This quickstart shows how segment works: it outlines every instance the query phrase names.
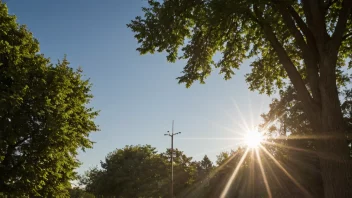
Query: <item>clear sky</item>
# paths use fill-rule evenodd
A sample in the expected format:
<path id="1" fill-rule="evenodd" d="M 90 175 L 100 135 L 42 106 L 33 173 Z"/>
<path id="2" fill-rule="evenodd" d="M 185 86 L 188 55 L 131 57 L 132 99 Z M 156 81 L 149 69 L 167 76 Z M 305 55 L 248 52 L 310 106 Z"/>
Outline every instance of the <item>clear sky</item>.
<path id="1" fill-rule="evenodd" d="M 250 71 L 249 62 L 244 63 L 241 70 L 236 71 L 236 75 L 231 81 L 224 81 L 216 70 L 203 86 L 196 82 L 190 89 L 186 89 L 184 85 L 179 85 L 175 78 L 179 76 L 185 63 L 181 61 L 173 64 L 167 62 L 164 54 L 157 54 L 140 56 L 136 50 L 137 44 L 132 32 L 126 27 L 127 23 L 136 16 L 142 14 L 141 7 L 147 2 L 140 0 L 33 0 L 4 0 L 8 2 L 9 12 L 16 15 L 20 24 L 26 24 L 40 43 L 42 53 L 49 57 L 55 62 L 66 54 L 73 67 L 81 66 L 87 78 L 90 78 L 93 85 L 92 91 L 94 96 L 91 105 L 101 112 L 96 121 L 102 131 L 91 134 L 91 140 L 95 141 L 94 148 L 80 153 L 78 157 L 83 164 L 77 171 L 81 173 L 89 168 L 99 164 L 109 152 L 127 145 L 150 144 L 163 153 L 170 145 L 170 138 L 163 135 L 166 131 L 171 130 L 171 122 L 175 119 L 175 132 L 182 131 L 181 135 L 175 136 L 174 146 L 183 151 L 188 155 L 199 161 L 206 153 L 214 161 L 217 154 L 222 150 L 227 150 L 237 147 L 238 141 L 225 139 L 229 137 L 240 137 L 234 132 L 244 132 L 238 124 L 242 123 L 241 112 L 244 120 L 249 124 L 257 125 L 261 121 L 260 114 L 266 112 L 271 99 L 267 96 L 248 91 L 248 86 L 245 82 L 244 75 Z M 235 108 L 238 104 L 239 111 Z"/>

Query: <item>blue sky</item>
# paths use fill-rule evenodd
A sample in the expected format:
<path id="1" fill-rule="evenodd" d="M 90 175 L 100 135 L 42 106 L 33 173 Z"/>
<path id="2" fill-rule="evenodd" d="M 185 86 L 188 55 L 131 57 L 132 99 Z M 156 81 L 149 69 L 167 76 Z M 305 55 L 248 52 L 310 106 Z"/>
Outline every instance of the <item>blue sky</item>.
<path id="1" fill-rule="evenodd" d="M 266 112 L 271 99 L 267 96 L 248 91 L 248 86 L 245 82 L 244 75 L 250 71 L 249 62 L 244 63 L 241 70 L 236 71 L 236 75 L 231 81 L 224 81 L 216 70 L 203 86 L 196 82 L 190 89 L 186 89 L 184 85 L 179 85 L 175 78 L 179 76 L 185 63 L 181 61 L 173 64 L 167 62 L 164 54 L 157 54 L 140 56 L 136 50 L 137 44 L 132 32 L 126 27 L 127 23 L 136 16 L 142 14 L 141 8 L 146 2 L 141 0 L 59 0 L 55 1 L 39 0 L 30 1 L 18 0 L 4 0 L 8 2 L 9 12 L 16 15 L 20 24 L 26 24 L 40 43 L 42 53 L 49 57 L 55 62 L 66 54 L 73 67 L 81 66 L 87 78 L 90 78 L 93 85 L 92 91 L 94 96 L 91 105 L 101 112 L 96 121 L 102 131 L 92 134 L 90 138 L 95 142 L 94 148 L 80 153 L 78 157 L 83 164 L 77 171 L 81 173 L 96 165 L 110 152 L 125 145 L 150 144 L 163 153 L 170 145 L 170 138 L 163 135 L 166 131 L 171 130 L 171 122 L 175 119 L 175 131 L 182 131 L 181 135 L 175 137 L 175 146 L 198 161 L 206 154 L 214 161 L 217 154 L 225 147 L 237 147 L 238 141 L 226 139 L 228 137 L 240 137 L 228 129 L 239 132 L 244 132 L 237 123 L 242 121 L 239 110 L 247 123 L 256 125 L 261 122 L 260 114 Z M 226 138 L 218 140 L 211 138 Z M 239 111 L 235 108 L 237 103 Z"/>

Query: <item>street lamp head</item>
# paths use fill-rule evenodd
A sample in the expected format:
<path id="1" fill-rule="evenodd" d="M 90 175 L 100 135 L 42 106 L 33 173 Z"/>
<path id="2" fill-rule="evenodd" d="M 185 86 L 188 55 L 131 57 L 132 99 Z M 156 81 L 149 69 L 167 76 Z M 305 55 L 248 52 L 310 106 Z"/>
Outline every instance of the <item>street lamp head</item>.
<path id="1" fill-rule="evenodd" d="M 170 134 L 165 134 L 163 135 L 168 136 Z"/>

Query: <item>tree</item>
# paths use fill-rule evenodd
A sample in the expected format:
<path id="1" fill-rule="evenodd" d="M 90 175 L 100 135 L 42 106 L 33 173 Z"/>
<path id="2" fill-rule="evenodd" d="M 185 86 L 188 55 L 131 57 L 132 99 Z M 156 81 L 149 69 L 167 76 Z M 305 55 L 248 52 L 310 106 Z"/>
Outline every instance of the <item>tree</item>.
<path id="1" fill-rule="evenodd" d="M 230 152 L 223 151 L 223 152 L 220 153 L 220 154 L 216 156 L 217 158 L 216 163 L 219 167 L 220 166 L 226 162 L 229 158 L 230 156 Z"/>
<path id="2" fill-rule="evenodd" d="M 97 196 L 98 197 L 103 195 L 107 193 L 110 186 L 107 186 L 106 183 L 106 172 L 100 169 L 97 168 L 99 167 L 94 167 L 84 173 L 84 175 L 80 175 L 79 178 L 79 184 L 82 186 L 84 186 L 84 191 L 92 194 Z"/>
<path id="3" fill-rule="evenodd" d="M 179 151 L 177 148 L 173 150 L 174 154 L 174 185 L 174 194 L 177 196 L 179 192 L 180 192 L 186 188 L 191 186 L 195 182 L 197 173 L 197 163 L 193 162 L 191 157 L 186 156 L 183 151 Z M 166 152 L 160 154 L 165 160 L 170 161 L 171 157 L 171 149 L 167 149 Z M 168 173 L 171 173 L 171 167 L 168 163 Z"/>
<path id="4" fill-rule="evenodd" d="M 80 180 L 81 185 L 85 186 L 85 191 L 93 194 L 98 197 L 103 196 L 112 197 L 110 196 L 123 197 L 162 197 L 169 196 L 171 173 L 170 159 L 171 155 L 171 149 L 167 149 L 166 152 L 158 154 L 155 149 L 149 145 L 139 145 L 135 146 L 127 146 L 121 149 L 117 149 L 107 155 L 104 162 L 101 162 L 101 167 L 94 168 L 85 173 L 85 174 Z M 196 175 L 196 166 L 191 157 L 188 157 L 181 151 L 174 149 L 175 156 L 174 159 L 174 192 L 177 195 L 188 187 L 194 183 Z"/>
<path id="5" fill-rule="evenodd" d="M 302 104 L 297 99 L 297 93 L 291 88 L 290 88 L 280 93 L 280 99 L 274 99 L 270 106 L 270 111 L 262 116 L 264 119 L 264 124 L 260 127 L 264 128 L 268 125 L 272 125 L 267 132 L 267 136 L 273 136 L 270 140 L 269 145 L 265 146 L 278 157 L 278 153 L 282 157 L 287 158 L 284 160 L 288 161 L 295 171 L 295 175 L 299 175 L 302 179 L 301 183 L 305 186 L 309 187 L 313 194 L 316 194 L 316 197 L 322 197 L 318 194 L 322 191 L 321 180 L 321 176 L 316 174 L 320 172 L 320 165 L 317 161 L 316 146 L 314 143 L 314 135 L 312 127 L 309 122 L 307 117 L 302 108 Z M 344 87 L 339 88 L 339 93 L 341 100 L 341 107 L 346 126 L 351 128 L 351 104 L 350 102 L 352 97 L 351 90 Z M 348 134 L 347 143 L 351 144 L 351 130 Z"/>
<path id="6" fill-rule="evenodd" d="M 188 59 L 183 71 L 184 75 L 178 78 L 179 83 L 185 83 L 188 88 L 193 82 L 199 80 L 202 84 L 216 67 L 226 80 L 230 79 L 243 61 L 252 58 L 252 72 L 245 76 L 251 90 L 257 89 L 262 93 L 270 94 L 276 89 L 285 89 L 287 80 L 290 80 L 316 137 L 316 144 L 322 176 L 324 183 L 324 197 L 352 197 L 352 183 L 350 177 L 352 170 L 348 146 L 346 142 L 346 127 L 344 123 L 338 92 L 339 82 L 346 79 L 345 69 L 347 57 L 351 57 L 352 29 L 352 19 L 351 15 L 352 1 L 346 0 L 291 0 L 287 1 L 269 0 L 240 0 L 236 1 L 222 0 L 169 0 L 161 2 L 154 0 L 148 0 L 149 6 L 144 8 L 144 17 L 139 16 L 127 26 L 135 32 L 135 36 L 141 45 L 137 50 L 142 54 L 166 51 L 168 61 L 174 62 L 178 59 Z M 222 53 L 220 60 L 215 62 L 212 57 L 218 52 Z M 329 139 L 320 137 L 329 136 Z"/>
<path id="7" fill-rule="evenodd" d="M 220 197 L 224 189 L 228 182 L 231 182 L 231 186 L 226 196 L 227 197 L 264 197 L 268 194 L 266 194 L 264 185 L 260 185 L 258 181 L 262 180 L 261 175 L 257 174 L 249 174 L 258 169 L 253 162 L 253 158 L 248 154 L 244 163 L 240 164 L 241 158 L 245 152 L 245 149 L 239 148 L 235 151 L 227 152 L 221 152 L 224 154 L 231 154 L 226 161 L 226 167 L 222 164 L 214 169 L 209 176 L 206 184 L 199 184 L 183 195 L 182 197 L 204 197 L 202 198 L 210 197 Z M 234 170 L 239 164 L 241 168 L 233 181 L 230 178 Z M 254 181 L 248 182 L 248 178 L 252 179 Z M 251 188 L 248 188 L 248 183 L 251 184 Z M 249 167 L 248 164 L 254 165 Z M 256 169 L 253 168 L 256 167 Z M 256 183 L 253 182 L 256 181 Z"/>
<path id="8" fill-rule="evenodd" d="M 267 114 L 263 114 L 264 124 L 260 127 L 266 127 L 267 124 L 271 125 L 270 129 L 265 131 L 268 138 L 266 143 L 264 143 L 267 150 L 274 155 L 276 159 L 283 163 L 288 170 L 290 170 L 291 174 L 309 193 L 313 197 L 323 197 L 323 191 L 322 178 L 320 174 L 321 169 L 316 151 L 316 146 L 314 143 L 314 134 L 305 114 L 302 109 L 301 103 L 295 99 L 297 94 L 291 90 L 293 89 L 289 89 L 285 92 L 282 92 L 280 100 L 274 99 L 270 106 L 270 110 Z"/>
<path id="9" fill-rule="evenodd" d="M 208 175 L 213 169 L 214 167 L 212 161 L 207 157 L 209 156 L 205 155 L 200 163 L 203 171 Z"/>
<path id="10" fill-rule="evenodd" d="M 96 168 L 88 171 L 81 181 L 86 187 L 86 191 L 92 193 L 97 196 L 137 197 L 159 197 L 168 195 L 169 177 L 167 169 L 168 163 L 156 152 L 155 148 L 148 145 L 142 146 L 138 145 L 136 146 L 127 146 L 121 149 L 117 149 L 107 155 L 104 162 L 101 162 L 101 169 Z"/>
<path id="11" fill-rule="evenodd" d="M 88 193 L 83 190 L 79 188 L 76 187 L 74 188 L 69 189 L 69 192 L 70 198 L 94 198 L 96 197 L 92 194 Z"/>
<path id="12" fill-rule="evenodd" d="M 39 43 L 26 28 L 17 24 L 15 16 L 8 15 L 7 7 L 0 2 L 0 124 L 0 192 L 7 196 L 22 197 L 22 196 L 63 197 L 68 196 L 67 190 L 70 185 L 70 180 L 75 179 L 75 170 L 80 164 L 76 157 L 78 148 L 90 148 L 93 144 L 88 138 L 90 132 L 98 130 L 93 120 L 97 116 L 97 112 L 92 109 L 86 107 L 92 97 L 90 90 L 91 85 L 88 80 L 82 80 L 82 70 L 75 71 L 69 67 L 69 63 L 65 58 L 54 65 L 50 63 L 50 60 L 39 53 Z"/>

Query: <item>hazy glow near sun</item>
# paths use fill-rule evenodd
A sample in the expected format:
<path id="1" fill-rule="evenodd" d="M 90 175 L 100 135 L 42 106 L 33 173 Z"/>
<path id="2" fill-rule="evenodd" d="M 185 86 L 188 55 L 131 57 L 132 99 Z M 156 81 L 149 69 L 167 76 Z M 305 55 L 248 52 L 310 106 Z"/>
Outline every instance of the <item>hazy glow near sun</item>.
<path id="1" fill-rule="evenodd" d="M 251 132 L 247 132 L 244 139 L 246 144 L 249 148 L 258 148 L 260 146 L 263 139 L 262 134 L 257 131 L 249 131 Z"/>

